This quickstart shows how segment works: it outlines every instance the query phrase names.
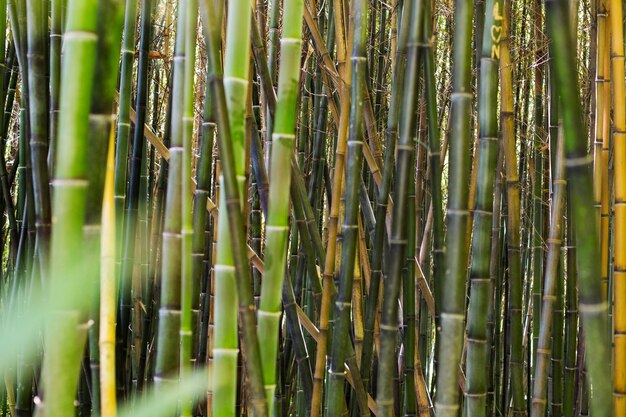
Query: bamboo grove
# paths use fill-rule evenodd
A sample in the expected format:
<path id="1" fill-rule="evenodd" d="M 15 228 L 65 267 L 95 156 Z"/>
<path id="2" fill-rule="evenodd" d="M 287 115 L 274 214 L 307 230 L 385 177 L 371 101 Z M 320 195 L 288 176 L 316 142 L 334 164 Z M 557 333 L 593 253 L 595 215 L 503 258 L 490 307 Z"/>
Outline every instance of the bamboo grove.
<path id="1" fill-rule="evenodd" d="M 613 0 L 0 0 L 0 254 L 0 417 L 122 416 L 539 417 L 626 417 L 626 85 L 623 1 Z"/>

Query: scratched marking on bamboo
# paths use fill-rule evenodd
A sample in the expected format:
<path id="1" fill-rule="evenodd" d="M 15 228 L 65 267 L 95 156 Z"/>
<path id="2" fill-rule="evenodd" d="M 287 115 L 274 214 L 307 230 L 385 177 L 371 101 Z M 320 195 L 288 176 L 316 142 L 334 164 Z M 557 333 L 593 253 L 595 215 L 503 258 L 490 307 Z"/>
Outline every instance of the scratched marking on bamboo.
<path id="1" fill-rule="evenodd" d="M 493 43 L 491 50 L 491 59 L 499 59 L 500 53 L 500 43 L 502 31 L 501 25 L 503 18 L 500 11 L 499 2 L 495 1 L 492 11 L 492 14 L 494 22 L 491 27 L 490 32 Z"/>

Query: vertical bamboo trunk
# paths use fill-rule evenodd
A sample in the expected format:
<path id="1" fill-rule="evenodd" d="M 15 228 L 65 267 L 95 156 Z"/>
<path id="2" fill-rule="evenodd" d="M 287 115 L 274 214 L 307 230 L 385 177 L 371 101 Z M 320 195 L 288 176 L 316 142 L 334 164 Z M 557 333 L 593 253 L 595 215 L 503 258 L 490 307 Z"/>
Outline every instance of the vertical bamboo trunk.
<path id="1" fill-rule="evenodd" d="M 408 178 L 415 175 L 415 139 L 417 124 L 417 95 L 420 69 L 418 40 L 421 34 L 424 20 L 424 5 L 419 2 L 412 2 L 412 6 L 403 12 L 410 13 L 407 46 L 406 72 L 404 78 L 404 93 L 401 98 L 403 109 L 399 126 L 398 147 L 398 157 L 394 175 L 395 179 L 393 218 L 389 239 L 389 248 L 390 258 L 386 268 L 386 278 L 384 282 L 383 300 L 380 322 L 380 350 L 377 387 L 377 403 L 379 416 L 392 416 L 396 407 L 393 378 L 398 371 L 396 360 L 396 341 L 398 326 L 398 299 L 401 289 L 403 264 L 406 260 L 407 230 L 407 215 L 414 215 L 407 212 L 409 189 L 414 183 Z"/>
<path id="2" fill-rule="evenodd" d="M 512 81 L 512 65 L 510 55 L 510 48 L 511 2 L 505 0 L 502 12 L 503 18 L 500 69 L 501 67 L 502 97 L 501 112 L 502 134 L 504 147 L 508 205 L 507 249 L 509 266 L 509 296 L 510 344 L 510 378 L 514 416 L 522 416 L 526 410 L 525 391 L 523 384 L 523 369 L 524 365 L 522 341 L 523 330 L 522 317 L 522 287 L 523 289 L 520 253 L 521 248 L 520 231 L 520 189 L 516 151 L 516 141 L 514 127 L 513 86 Z"/>
<path id="3" fill-rule="evenodd" d="M 470 131 L 472 102 L 471 79 L 471 38 L 473 6 L 472 1 L 456 1 L 455 6 L 455 20 L 456 24 L 453 43 L 453 82 L 450 113 L 450 144 L 447 222 L 448 226 L 445 243 L 445 272 L 441 302 L 441 330 L 438 351 L 436 414 L 442 417 L 452 417 L 457 415 L 460 407 L 458 382 L 459 368 L 463 343 L 463 335 L 465 300 L 465 282 L 469 248 L 466 243 L 469 213 L 468 206 L 468 191 L 470 163 L 469 159 Z"/>
<path id="4" fill-rule="evenodd" d="M 258 334 L 261 344 L 261 356 L 264 364 L 274 363 L 278 349 L 278 332 L 280 313 L 281 297 L 286 264 L 286 256 L 289 225 L 289 194 L 291 179 L 291 161 L 295 140 L 297 113 L 296 98 L 300 75 L 300 57 L 302 46 L 302 28 L 303 0 L 293 0 L 285 3 L 283 13 L 283 33 L 281 39 L 281 61 L 274 127 L 272 134 L 273 142 L 271 151 L 270 180 L 268 215 L 266 226 L 266 252 L 270 255 L 266 259 L 266 270 L 262 283 L 258 317 L 259 321 Z M 266 366 L 264 370 L 264 378 L 268 403 L 271 411 L 275 387 L 275 369 Z"/>
<path id="5" fill-rule="evenodd" d="M 215 303 L 214 312 L 215 316 L 212 381 L 213 396 L 212 411 L 216 417 L 234 416 L 236 399 L 237 379 L 236 371 L 238 354 L 237 325 L 237 306 L 238 302 L 234 263 L 229 232 L 228 216 L 221 215 L 218 220 L 218 244 L 215 268 Z M 234 167 L 226 167 L 227 161 L 222 160 L 223 168 L 234 169 L 237 181 L 237 188 L 239 195 L 243 195 L 244 179 L 244 146 L 245 128 L 244 124 L 246 96 L 248 88 L 249 51 L 251 8 L 248 1 L 232 0 L 228 2 L 228 11 L 224 73 L 224 85 L 229 115 L 228 120 L 233 143 Z M 220 200 L 220 211 L 225 214 L 228 210 L 226 197 Z M 215 17 L 221 19 L 222 3 L 217 1 Z"/>
<path id="6" fill-rule="evenodd" d="M 87 294 L 93 299 L 90 314 L 92 322 L 89 331 L 89 360 L 91 375 L 91 409 L 98 414 L 101 408 L 100 385 L 99 319 L 100 302 L 99 287 L 102 223 L 103 194 L 107 172 L 107 157 L 114 130 L 114 117 L 112 113 L 118 72 L 118 51 L 121 34 L 119 30 L 110 30 L 110 28 L 120 29 L 122 18 L 122 5 L 120 0 L 108 0 L 99 2 L 98 9 L 99 19 L 97 28 L 98 40 L 98 53 L 95 72 L 95 77 L 99 82 L 99 94 L 92 96 L 90 122 L 90 145 L 87 150 L 88 182 L 86 213 L 84 229 L 85 273 L 90 275 L 89 281 L 92 285 Z"/>
<path id="7" fill-rule="evenodd" d="M 395 146 L 398 134 L 398 124 L 402 94 L 401 89 L 404 83 L 404 69 L 406 57 L 406 47 L 409 33 L 411 10 L 413 3 L 409 1 L 404 6 L 404 19 L 397 43 L 397 49 L 394 53 L 399 56 L 395 59 L 401 63 L 395 66 L 391 94 L 389 111 L 387 115 L 387 127 L 385 133 L 386 144 L 382 180 L 376 200 L 375 215 L 376 222 L 372 246 L 371 278 L 365 314 L 364 327 L 363 353 L 361 363 L 361 375 L 366 387 L 370 386 L 371 360 L 374 348 L 373 336 L 375 317 L 378 310 L 380 287 L 382 272 L 382 263 L 384 251 L 385 227 L 391 183 L 393 173 Z"/>
<path id="8" fill-rule="evenodd" d="M 121 240 L 123 235 L 123 223 L 127 183 L 127 164 L 129 147 L 131 98 L 133 66 L 135 54 L 135 39 L 137 11 L 137 0 L 128 0 L 125 5 L 125 12 L 124 29 L 121 64 L 120 89 L 117 129 L 115 187 L 116 211 L 118 213 L 116 241 Z M 121 244 L 119 247 L 118 261 L 121 266 Z M 56 0 L 59 4 L 62 0 Z"/>
<path id="9" fill-rule="evenodd" d="M 48 152 L 48 167 L 50 172 L 54 172 L 54 157 L 58 127 L 59 107 L 60 79 L 61 50 L 62 38 L 62 26 L 63 0 L 52 0 L 50 3 L 50 24 L 49 55 L 49 70 L 50 84 L 49 107 L 49 134 L 50 138 Z"/>
<path id="10" fill-rule="evenodd" d="M 343 410 L 344 361 L 350 356 L 347 345 L 351 345 L 349 330 L 351 325 L 352 295 L 358 235 L 359 195 L 363 163 L 364 105 L 364 95 L 366 86 L 367 58 L 366 51 L 367 29 L 367 3 L 363 0 L 358 0 L 353 5 L 352 23 L 353 33 L 352 56 L 351 55 L 352 77 L 350 106 L 350 127 L 347 145 L 348 148 L 344 221 L 342 227 L 341 262 L 339 277 L 339 291 L 336 297 L 333 315 L 334 322 L 328 386 L 327 409 L 329 416 L 340 416 Z"/>
<path id="11" fill-rule="evenodd" d="M 608 51 L 606 32 L 607 22 L 606 1 L 600 0 L 596 18 L 597 30 L 596 46 L 597 50 L 595 85 L 595 94 L 596 106 L 595 110 L 594 153 L 594 198 L 596 206 L 596 214 L 601 241 L 601 266 L 603 285 L 607 293 L 608 279 L 608 212 L 606 218 L 603 216 L 605 207 L 608 211 L 608 196 L 606 196 L 608 189 L 608 179 L 605 175 L 605 168 L 608 169 L 608 160 L 604 161 L 604 119 L 606 115 L 604 108 L 606 101 L 605 94 L 605 56 Z M 608 145 L 606 155 L 608 159 Z M 607 201 L 602 200 L 606 197 Z"/>
<path id="12" fill-rule="evenodd" d="M 612 262 L 610 258 L 611 242 L 610 223 L 612 219 L 611 201 L 613 177 L 609 165 L 611 142 L 610 126 L 611 102 L 611 80 L 610 57 L 610 22 L 608 18 L 608 3 L 605 1 L 600 3 L 598 19 L 598 37 L 602 31 L 603 40 L 598 39 L 598 60 L 602 60 L 603 71 L 604 75 L 602 93 L 602 115 L 601 119 L 602 139 L 602 159 L 601 204 L 601 257 L 602 267 L 601 272 L 605 299 L 609 299 L 611 291 L 609 283 L 609 269 Z"/>
<path id="13" fill-rule="evenodd" d="M 427 105 L 429 145 L 429 163 L 431 198 L 432 213 L 433 221 L 432 231 L 433 247 L 433 258 L 432 263 L 435 298 L 435 322 L 438 323 L 440 318 L 442 290 L 443 286 L 444 266 L 444 220 L 441 178 L 442 178 L 442 156 L 440 134 L 439 114 L 437 108 L 437 96 L 435 76 L 435 47 L 433 43 L 433 22 L 431 6 L 427 3 L 425 7 L 424 39 L 425 43 L 424 64 L 426 83 L 425 89 L 427 98 Z"/>
<path id="14" fill-rule="evenodd" d="M 502 7 L 500 1 L 488 0 L 485 8 L 484 29 L 484 36 L 482 40 L 481 77 L 479 96 L 479 129 L 476 204 L 474 208 L 474 229 L 471 246 L 472 256 L 470 275 L 470 298 L 467 327 L 467 347 L 465 404 L 467 416 L 487 416 L 487 362 L 488 358 L 487 335 L 487 324 L 490 290 L 491 283 L 489 278 L 493 206 L 493 192 L 496 175 L 496 163 L 499 149 L 497 103 L 498 92 L 499 44 L 501 33 L 502 17 L 499 13 Z"/>
<path id="15" fill-rule="evenodd" d="M 120 363 L 126 363 L 129 357 L 132 364 L 131 373 L 124 369 L 120 373 L 122 386 L 128 390 L 132 375 L 132 370 L 136 371 L 136 361 L 129 349 L 133 339 L 129 338 L 131 333 L 135 340 L 140 340 L 141 324 L 139 311 L 141 307 L 141 275 L 134 271 L 136 250 L 139 209 L 141 173 L 142 162 L 145 158 L 145 142 L 143 128 L 146 119 L 148 88 L 148 55 L 151 36 L 152 8 L 152 0 L 142 0 L 141 7 L 141 25 L 140 56 L 138 66 L 136 112 L 135 122 L 137 127 L 134 131 L 133 144 L 128 193 L 125 204 L 123 244 L 120 275 L 120 305 L 119 320 L 120 324 L 119 337 L 119 357 Z"/>
<path id="16" fill-rule="evenodd" d="M 543 92 L 544 88 L 544 70 L 543 65 L 536 65 L 534 72 L 534 127 L 533 146 L 534 150 L 532 179 L 533 193 L 533 233 L 532 237 L 533 257 L 532 283 L 533 295 L 533 326 L 532 330 L 533 338 L 530 353 L 531 359 L 529 369 L 531 376 L 528 395 L 532 396 L 535 361 L 541 316 L 541 300 L 543 284 L 543 261 L 544 257 L 543 240 L 544 220 L 543 216 L 544 208 L 542 207 L 544 162 L 544 150 L 545 136 Z M 542 52 L 539 36 L 543 33 L 543 27 L 540 1 L 536 1 L 534 6 L 535 18 L 534 35 L 537 48 L 536 59 L 540 59 Z"/>
<path id="17" fill-rule="evenodd" d="M 108 152 L 102 211 L 102 226 L 101 233 L 102 239 L 100 257 L 100 315 L 99 338 L 100 368 L 100 391 L 101 403 L 100 416 L 105 417 L 116 417 L 117 413 L 116 383 L 115 374 L 116 363 L 115 356 L 116 293 L 115 288 L 115 222 L 114 187 L 114 136 L 111 134 Z"/>
<path id="18" fill-rule="evenodd" d="M 94 78 L 97 43 L 96 29 L 97 5 L 95 1 L 69 0 L 62 67 L 74 70 L 62 72 L 60 99 L 59 137 L 56 154 L 57 162 L 54 179 L 53 224 L 49 291 L 53 309 L 48 318 L 45 335 L 47 348 L 43 366 L 43 388 L 46 393 L 46 415 L 52 417 L 68 416 L 74 414 L 74 395 L 77 384 L 86 333 L 86 329 L 77 327 L 85 313 L 85 306 L 80 306 L 80 300 L 68 298 L 66 288 L 73 288 L 83 278 L 80 273 L 86 198 L 87 183 L 85 179 L 87 168 L 86 152 L 88 144 L 88 118 Z"/>
<path id="19" fill-rule="evenodd" d="M 34 204 L 36 216 L 37 246 L 41 274 L 45 280 L 48 273 L 49 244 L 51 217 L 49 175 L 47 163 L 48 145 L 48 95 L 46 91 L 46 82 L 47 64 L 45 58 L 45 54 L 47 22 L 47 10 L 43 10 L 41 1 L 35 0 L 26 1 L 28 24 L 27 36 L 28 50 L 28 93 L 30 98 L 29 109 L 30 133 L 29 143 L 33 176 Z"/>
<path id="20" fill-rule="evenodd" d="M 244 139 L 240 136 L 231 136 L 231 129 L 241 136 L 244 132 L 245 116 L 245 96 L 231 97 L 233 87 L 241 93 L 247 91 L 247 77 L 238 79 L 229 79 L 230 87 L 226 88 L 223 81 L 218 48 L 216 47 L 218 39 L 213 38 L 214 33 L 210 31 L 209 56 L 215 72 L 210 79 L 213 95 L 215 99 L 215 111 L 217 118 L 220 158 L 223 163 L 223 173 L 222 177 L 225 194 L 221 204 L 226 207 L 222 212 L 228 215 L 219 217 L 226 220 L 231 241 L 229 246 L 230 252 L 225 254 L 233 261 L 229 272 L 234 275 L 238 300 L 237 310 L 240 318 L 242 343 L 242 357 L 249 389 L 250 403 L 254 414 L 263 417 L 268 415 L 267 400 L 264 392 L 261 356 L 256 330 L 256 322 L 254 302 L 250 285 L 249 265 L 246 256 L 246 242 L 244 232 L 242 205 L 240 198 L 241 186 L 245 180 L 236 169 L 241 162 L 236 162 L 234 149 L 238 142 L 235 138 Z M 213 393 L 228 395 L 231 389 L 236 394 L 237 382 L 231 388 L 224 379 L 227 374 L 221 373 L 216 362 L 212 371 Z M 231 44 L 227 49 L 247 42 L 248 37 L 239 37 L 232 12 L 229 16 L 227 27 Z M 234 75 L 238 74 L 245 75 L 249 66 L 235 67 L 241 57 L 230 56 L 227 51 L 225 74 Z M 203 13 L 209 25 L 215 25 L 221 15 L 220 5 L 215 10 L 205 0 L 202 4 Z M 219 399 L 212 402 L 213 413 L 217 415 L 232 415 L 234 408 L 232 404 Z M 236 10 L 239 6 L 249 18 L 252 11 L 244 4 L 231 4 Z M 235 336 L 235 349 L 230 348 L 229 354 L 234 350 L 234 366 L 236 371 L 237 364 L 236 335 Z M 216 336 L 214 352 L 217 360 L 219 344 Z M 215 305 L 215 311 L 224 310 L 224 305 Z M 218 263 L 220 262 L 219 251 L 226 249 L 222 247 L 218 249 Z M 229 117 L 229 113 L 238 121 L 241 125 Z M 229 301 L 222 297 L 221 303 Z M 227 359 L 226 365 L 232 365 Z M 247 26 L 248 35 L 251 27 Z M 224 220 L 217 220 L 222 225 Z M 248 55 L 244 61 L 249 62 Z M 228 102 L 232 108 L 227 109 Z M 229 395 L 226 400 L 231 400 Z"/>
<path id="21" fill-rule="evenodd" d="M 187 61 L 186 38 L 187 14 L 190 1 L 184 0 L 179 3 L 173 69 L 171 115 L 171 140 L 164 214 L 163 234 L 162 239 L 161 282 L 156 360 L 154 374 L 155 389 L 163 391 L 177 383 L 179 370 L 181 310 L 181 283 L 182 239 L 181 235 L 182 209 L 183 129 L 183 116 L 185 101 L 184 91 L 185 85 L 185 69 Z"/>
<path id="22" fill-rule="evenodd" d="M 198 15 L 198 0 L 190 0 L 186 6 L 186 16 L 180 16 L 185 22 L 184 40 L 185 44 L 185 54 L 182 120 L 182 140 L 181 195 L 181 284 L 181 313 L 179 334 L 180 340 L 179 363 L 179 371 L 181 379 L 189 375 L 195 360 L 194 325 L 198 318 L 197 292 L 199 282 L 193 278 L 192 241 L 193 237 L 192 188 L 192 156 L 194 117 L 194 95 L 197 27 Z M 180 417 L 192 417 L 193 400 L 189 398 L 180 402 Z"/>
<path id="23" fill-rule="evenodd" d="M 331 303 L 337 246 L 337 234 L 344 171 L 345 155 L 347 143 L 350 101 L 349 91 L 351 83 L 351 66 L 345 66 L 346 50 L 346 35 L 343 20 L 343 11 L 337 6 L 341 4 L 336 1 L 332 5 L 333 9 L 334 25 L 336 36 L 337 57 L 340 64 L 338 69 L 342 82 L 340 90 L 341 104 L 340 119 L 337 127 L 338 135 L 336 142 L 331 198 L 327 224 L 327 247 L 323 271 L 323 286 L 320 313 L 319 329 L 320 333 L 318 339 L 315 363 L 311 412 L 312 417 L 318 417 L 322 411 L 323 383 L 325 375 L 325 368 L 330 317 Z"/>
<path id="24" fill-rule="evenodd" d="M 563 110 L 563 122 L 565 145 L 567 180 L 577 185 L 571 192 L 568 199 L 572 205 L 573 226 L 576 230 L 577 259 L 579 283 L 579 309 L 585 332 L 585 344 L 587 355 L 588 373 L 593 390 L 591 401 L 591 411 L 596 416 L 613 416 L 611 373 L 609 369 L 610 362 L 610 345 L 607 332 L 607 304 L 603 299 L 601 284 L 598 279 L 600 273 L 598 264 L 599 250 L 596 223 L 588 220 L 593 214 L 593 185 L 591 175 L 591 165 L 593 160 L 587 153 L 587 143 L 582 126 L 581 108 L 577 88 L 570 88 L 577 85 L 575 69 L 576 67 L 566 10 L 566 3 L 561 0 L 551 0 L 546 2 L 546 11 L 548 31 L 552 44 L 552 52 L 555 59 L 555 73 Z"/>
<path id="25" fill-rule="evenodd" d="M 545 268 L 545 279 L 543 295 L 543 302 L 541 308 L 541 323 L 536 358 L 531 417 L 540 417 L 545 415 L 548 398 L 548 376 L 553 340 L 553 333 L 552 329 L 555 318 L 555 306 L 558 295 L 557 294 L 559 275 L 559 261 L 561 257 L 561 249 L 563 234 L 563 218 L 565 202 L 566 182 L 564 178 L 562 139 L 558 139 L 557 148 L 552 150 L 556 155 L 556 165 L 554 170 L 553 189 L 550 223 L 550 230 L 547 242 L 548 252 Z"/>
<path id="26" fill-rule="evenodd" d="M 614 180 L 615 204 L 614 227 L 615 233 L 613 275 L 613 292 L 614 296 L 613 317 L 613 331 L 614 349 L 613 366 L 615 415 L 626 415 L 626 165 L 626 97 L 625 88 L 623 12 L 621 1 L 611 0 L 610 4 L 609 19 L 610 17 L 612 98 L 613 110 L 613 124 L 611 132 L 612 136 L 615 175 Z"/>
<path id="27" fill-rule="evenodd" d="M 279 33 L 281 0 L 271 0 L 269 3 L 269 11 L 270 15 L 269 20 L 269 26 L 268 41 L 269 45 L 268 52 L 269 73 L 271 78 L 271 87 L 273 87 L 276 82 L 278 69 L 278 52 L 280 47 L 279 42 Z M 273 115 L 269 108 L 267 108 L 265 122 L 266 120 L 266 165 L 271 166 L 270 162 L 271 158 L 272 146 Z"/>
<path id="28" fill-rule="evenodd" d="M 576 386 L 577 382 L 576 373 L 577 348 L 578 344 L 578 308 L 577 273 L 576 261 L 575 232 L 572 221 L 571 210 L 571 203 L 567 208 L 567 275 L 566 290 L 567 298 L 566 303 L 565 346 L 563 404 L 563 415 L 566 417 L 573 417 L 575 410 L 575 402 Z"/>

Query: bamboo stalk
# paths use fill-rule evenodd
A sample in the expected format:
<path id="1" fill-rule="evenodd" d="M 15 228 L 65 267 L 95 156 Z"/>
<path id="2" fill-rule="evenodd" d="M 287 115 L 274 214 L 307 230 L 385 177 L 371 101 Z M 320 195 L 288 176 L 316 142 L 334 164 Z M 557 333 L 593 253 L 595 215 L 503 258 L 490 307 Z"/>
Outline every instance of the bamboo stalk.
<path id="1" fill-rule="evenodd" d="M 101 237 L 102 235 L 100 270 L 100 323 L 99 334 L 100 372 L 101 407 L 100 412 L 102 417 L 117 417 L 116 385 L 115 372 L 116 367 L 115 352 L 116 295 L 115 286 L 115 261 L 116 257 L 115 244 L 115 215 L 114 192 L 114 137 L 111 130 L 110 140 L 107 158 L 106 176 L 103 197 Z"/>
<path id="2" fill-rule="evenodd" d="M 192 183 L 192 148 L 194 120 L 194 84 L 198 11 L 198 0 L 190 0 L 186 9 L 186 15 L 180 17 L 185 23 L 184 40 L 185 44 L 184 83 L 183 88 L 182 131 L 181 206 L 181 312 L 179 335 L 180 339 L 179 374 L 182 379 L 190 374 L 190 370 L 195 362 L 195 351 L 197 346 L 194 342 L 194 325 L 199 316 L 197 295 L 199 286 L 198 280 L 194 280 L 193 273 L 192 247 L 193 243 Z M 190 398 L 181 402 L 180 416 L 192 417 L 193 400 Z"/>
<path id="3" fill-rule="evenodd" d="M 509 299 L 510 341 L 510 354 L 509 358 L 511 373 L 510 377 L 514 416 L 523 415 L 526 409 L 525 390 L 523 383 L 523 358 L 522 337 L 523 333 L 522 314 L 522 298 L 523 278 L 521 269 L 520 206 L 520 189 L 516 151 L 516 141 L 514 127 L 513 79 L 510 49 L 511 1 L 505 0 L 502 12 L 503 19 L 502 28 L 502 37 L 500 51 L 500 59 L 502 94 L 501 115 L 502 132 L 504 147 L 508 205 L 507 249 L 509 266 Z"/>
<path id="4" fill-rule="evenodd" d="M 615 415 L 621 415 L 626 413 L 626 372 L 621 371 L 626 365 L 626 299 L 623 294 L 626 287 L 626 171 L 623 164 L 626 160 L 626 101 L 624 74 L 624 35 L 622 2 L 611 0 L 609 13 L 611 45 L 610 58 L 612 85 L 613 125 L 611 130 L 614 156 L 614 187 L 615 198 L 614 209 L 615 213 L 614 221 L 615 233 L 613 275 L 613 292 L 614 296 L 613 315 L 613 339 L 615 344 L 613 361 L 614 397 Z"/>
<path id="5" fill-rule="evenodd" d="M 415 161 L 414 154 L 415 150 L 414 137 L 416 126 L 416 93 L 419 77 L 419 49 L 417 43 L 423 22 L 424 10 L 420 3 L 414 2 L 411 9 L 411 25 L 409 31 L 407 50 L 407 64 L 404 82 L 403 108 L 404 112 L 400 121 L 400 129 L 398 143 L 398 159 L 394 176 L 396 181 L 396 186 L 394 192 L 394 209 L 391 234 L 389 235 L 390 261 L 387 267 L 387 278 L 385 282 L 383 296 L 383 304 L 380 322 L 381 341 L 380 352 L 377 391 L 377 403 L 380 416 L 393 416 L 394 405 L 392 377 L 397 366 L 394 362 L 395 354 L 395 342 L 398 325 L 398 306 L 397 299 L 400 293 L 401 275 L 403 262 L 406 258 L 406 211 L 409 182 L 409 176 L 414 174 L 411 162 Z"/>
<path id="6" fill-rule="evenodd" d="M 607 305 L 602 296 L 601 285 L 596 278 L 599 276 L 597 234 L 596 223 L 588 221 L 593 212 L 591 170 L 592 159 L 588 157 L 586 139 L 583 134 L 580 104 L 578 100 L 578 90 L 570 88 L 572 83 L 577 86 L 574 61 L 569 33 L 569 23 L 566 17 L 564 1 L 552 0 L 546 2 L 546 11 L 548 32 L 553 43 L 553 52 L 555 60 L 555 74 L 563 108 L 563 124 L 564 128 L 567 180 L 578 185 L 568 197 L 572 205 L 573 223 L 576 233 L 577 259 L 579 278 L 579 308 L 585 331 L 585 342 L 589 377 L 595 393 L 591 398 L 591 411 L 596 416 L 613 416 L 613 405 L 611 400 L 612 384 L 609 371 L 610 357 L 609 344 L 607 332 Z"/>
<path id="7" fill-rule="evenodd" d="M 470 298 L 467 328 L 467 350 L 466 373 L 467 379 L 465 396 L 466 400 L 466 411 L 468 416 L 487 416 L 487 367 L 485 361 L 488 357 L 487 344 L 487 321 L 489 313 L 489 300 L 491 282 L 489 277 L 493 206 L 493 191 L 496 175 L 496 162 L 499 148 L 497 106 L 499 57 L 498 53 L 502 21 L 499 11 L 503 4 L 499 1 L 489 0 L 485 8 L 483 47 L 481 59 L 481 77 L 479 97 L 479 126 L 480 132 L 477 171 L 477 194 L 474 212 L 474 229 L 471 246 L 472 256 L 470 275 Z"/>
<path id="8" fill-rule="evenodd" d="M 333 313 L 334 323 L 327 398 L 327 411 L 329 416 L 339 416 L 345 407 L 343 398 L 344 362 L 349 355 L 346 345 L 351 344 L 349 337 L 351 306 L 358 234 L 359 200 L 360 179 L 363 163 L 363 135 L 364 131 L 363 96 L 366 85 L 365 73 L 367 66 L 366 46 L 367 24 L 366 1 L 360 0 L 354 3 L 352 26 L 354 31 L 351 57 L 352 73 L 350 119 L 350 127 L 347 145 L 348 149 L 345 200 L 346 207 L 342 229 L 341 264 L 339 275 L 339 286 Z M 361 408 L 362 414 L 368 411 Z"/>
<path id="9" fill-rule="evenodd" d="M 47 350 L 43 366 L 43 388 L 46 393 L 46 415 L 53 417 L 74 414 L 74 394 L 77 383 L 86 329 L 78 327 L 82 315 L 76 299 L 70 299 L 62 292 L 68 283 L 80 279 L 80 262 L 75 261 L 82 259 L 82 228 L 84 223 L 86 192 L 86 157 L 89 105 L 91 99 L 96 57 L 96 26 L 97 6 L 94 1 L 69 0 L 63 59 L 62 67 L 75 69 L 64 71 L 61 76 L 59 135 L 56 156 L 57 161 L 54 178 L 53 223 L 51 254 L 50 295 L 54 308 L 50 315 L 46 333 Z"/>
<path id="10" fill-rule="evenodd" d="M 559 265 L 563 235 L 563 216 L 565 209 L 565 196 L 567 185 L 564 175 L 562 137 L 560 137 L 557 144 L 557 148 L 552 151 L 556 154 L 556 165 L 554 169 L 553 192 L 550 220 L 550 230 L 547 242 L 548 252 L 545 267 L 545 281 L 542 299 L 540 332 L 537 349 L 531 416 L 536 417 L 545 415 L 548 398 L 548 375 L 553 345 L 553 332 L 552 328 L 556 320 L 555 315 L 555 306 L 558 295 Z M 553 375 L 553 381 L 557 377 Z M 556 92 L 552 92 L 556 97 Z"/>
<path id="11" fill-rule="evenodd" d="M 288 235 L 289 195 L 291 176 L 290 164 L 294 146 L 297 114 L 296 95 L 299 82 L 302 28 L 303 0 L 285 2 L 283 13 L 283 32 L 281 40 L 281 67 L 279 72 L 278 93 L 272 138 L 269 198 L 266 228 L 266 252 L 271 255 L 266 260 L 267 268 L 262 282 L 258 318 L 258 335 L 260 342 L 262 362 L 266 364 L 274 362 L 277 356 L 281 293 L 286 263 L 286 255 Z M 273 400 L 276 381 L 274 368 L 266 367 L 264 371 L 265 386 L 269 409 L 273 408 Z"/>
<path id="12" fill-rule="evenodd" d="M 459 408 L 459 395 L 457 385 L 463 340 L 465 277 L 468 259 L 468 248 L 466 244 L 466 236 L 469 212 L 468 208 L 469 152 L 471 109 L 470 46 L 473 8 L 472 2 L 455 2 L 455 19 L 457 26 L 454 33 L 453 50 L 454 59 L 453 78 L 453 89 L 450 113 L 450 158 L 447 220 L 448 226 L 445 242 L 445 273 L 443 287 L 447 289 L 441 296 L 441 338 L 437 353 L 439 364 L 437 370 L 437 383 L 436 413 L 442 417 L 457 415 Z"/>

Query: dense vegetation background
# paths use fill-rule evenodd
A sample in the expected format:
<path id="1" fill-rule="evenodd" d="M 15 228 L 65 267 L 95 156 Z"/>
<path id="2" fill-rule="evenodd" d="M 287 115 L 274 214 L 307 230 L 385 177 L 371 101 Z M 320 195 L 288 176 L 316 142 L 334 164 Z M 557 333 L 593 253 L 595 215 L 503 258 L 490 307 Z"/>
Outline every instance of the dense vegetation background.
<path id="1" fill-rule="evenodd" d="M 626 416 L 626 113 L 623 3 L 617 0 L 121 0 L 0 0 L 0 251 L 0 416 L 87 416 L 350 416 L 523 417 Z"/>

